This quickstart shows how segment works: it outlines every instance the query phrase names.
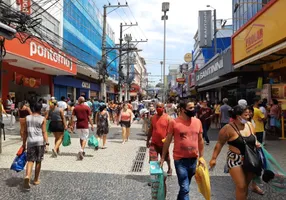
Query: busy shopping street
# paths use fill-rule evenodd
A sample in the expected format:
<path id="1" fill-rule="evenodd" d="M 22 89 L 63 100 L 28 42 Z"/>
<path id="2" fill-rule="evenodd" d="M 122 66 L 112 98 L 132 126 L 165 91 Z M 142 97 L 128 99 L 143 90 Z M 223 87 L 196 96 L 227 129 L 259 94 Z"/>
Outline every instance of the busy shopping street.
<path id="1" fill-rule="evenodd" d="M 282 200 L 286 198 L 286 0 L 143 0 L 0 0 L 0 200 L 26 200 L 30 199 L 49 200 L 67 199 L 72 200 L 191 200 Z"/>
<path id="2" fill-rule="evenodd" d="M 78 135 L 72 135 L 71 145 L 67 147 L 61 147 L 61 154 L 57 159 L 51 158 L 51 150 L 46 154 L 43 162 L 41 176 L 41 185 L 35 187 L 29 192 L 22 189 L 22 180 L 25 172 L 19 172 L 11 171 L 10 167 L 16 152 L 21 145 L 20 139 L 15 132 L 7 133 L 6 139 L 3 143 L 3 152 L 0 156 L 0 198 L 4 200 L 15 199 L 67 199 L 102 199 L 111 200 L 116 199 L 121 200 L 130 199 L 147 200 L 151 199 L 151 187 L 147 185 L 150 180 L 150 173 L 148 161 L 148 148 L 143 161 L 142 171 L 138 172 L 132 172 L 133 164 L 140 147 L 146 147 L 146 137 L 142 132 L 142 124 L 134 124 L 131 128 L 131 141 L 122 145 L 121 142 L 121 131 L 118 126 L 113 125 L 108 136 L 107 149 L 95 151 L 93 148 L 87 148 L 86 152 L 86 156 L 82 162 L 77 160 L 77 151 L 79 147 Z M 217 200 L 226 199 L 232 200 L 234 193 L 234 185 L 229 175 L 224 173 L 224 166 L 226 158 L 226 147 L 219 158 L 218 164 L 214 170 L 210 172 L 212 192 L 212 199 Z M 279 160 L 282 167 L 286 168 L 286 161 L 281 158 L 285 158 L 286 142 L 282 141 L 269 141 L 266 148 Z M 167 179 L 167 199 L 171 200 L 175 199 L 179 188 L 177 184 L 177 179 L 175 171 L 173 175 Z M 205 159 L 209 161 L 218 135 L 218 130 L 211 130 L 209 134 L 211 142 L 205 149 Z M 203 200 L 204 199 L 198 191 L 195 179 L 192 180 L 190 195 L 191 199 Z M 254 193 L 250 193 L 251 200 L 270 199 L 283 199 L 281 195 L 267 194 L 263 197 Z M 272 190 L 268 188 L 267 192 Z M 54 137 L 50 137 L 51 141 Z"/>

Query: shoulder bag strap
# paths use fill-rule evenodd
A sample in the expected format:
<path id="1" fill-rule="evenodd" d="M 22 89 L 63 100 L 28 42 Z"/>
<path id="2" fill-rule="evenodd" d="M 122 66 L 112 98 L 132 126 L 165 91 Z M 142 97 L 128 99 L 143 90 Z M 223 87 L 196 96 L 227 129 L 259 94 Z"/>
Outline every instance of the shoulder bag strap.
<path id="1" fill-rule="evenodd" d="M 246 123 L 248 126 L 250 130 L 251 134 L 253 134 L 252 131 L 252 130 L 248 123 Z"/>
<path id="2" fill-rule="evenodd" d="M 241 137 L 245 145 L 247 145 L 247 143 L 246 142 L 242 135 L 240 134 L 238 127 L 236 126 L 236 124 L 233 123 L 234 124 L 234 126 L 230 123 L 229 124 L 236 132 L 239 135 L 239 137 Z M 235 127 L 234 126 L 235 126 Z"/>

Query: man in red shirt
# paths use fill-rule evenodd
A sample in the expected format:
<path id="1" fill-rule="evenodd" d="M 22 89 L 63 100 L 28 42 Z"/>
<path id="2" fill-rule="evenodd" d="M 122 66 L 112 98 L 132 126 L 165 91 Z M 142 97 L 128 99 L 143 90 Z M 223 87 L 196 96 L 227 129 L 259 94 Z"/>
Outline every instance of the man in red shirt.
<path id="1" fill-rule="evenodd" d="M 94 131 L 93 123 L 91 117 L 91 111 L 89 107 L 84 104 L 85 100 L 84 97 L 79 97 L 78 101 L 78 105 L 76 106 L 75 107 L 72 114 L 72 118 L 73 120 L 76 116 L 77 121 L 76 124 L 76 131 L 79 135 L 80 136 L 80 140 L 81 148 L 78 154 L 79 158 L 79 160 L 82 160 L 85 153 L 84 154 L 84 149 L 86 145 L 86 142 L 88 138 L 89 134 L 89 126 L 88 121 L 91 125 L 91 130 Z M 74 130 L 74 121 L 72 121 L 72 126 Z"/>
<path id="2" fill-rule="evenodd" d="M 203 136 L 206 142 L 206 145 L 209 145 L 210 142 L 208 136 L 208 131 L 210 127 L 211 123 L 211 118 L 213 117 L 213 113 L 212 109 L 208 107 L 207 102 L 205 99 L 202 103 L 202 105 L 198 113 L 198 117 L 201 121 L 203 128 Z"/>
<path id="3" fill-rule="evenodd" d="M 151 124 L 150 126 L 146 144 L 147 148 L 149 148 L 150 146 L 149 155 L 150 161 L 158 161 L 158 154 L 162 155 L 163 148 L 164 144 L 162 140 L 165 140 L 167 134 L 169 123 L 172 119 L 167 115 L 169 114 L 164 113 L 164 104 L 162 103 L 158 103 L 156 107 L 157 114 L 154 115 L 150 120 L 151 120 Z M 168 166 L 168 175 L 172 175 L 172 170 L 170 160 L 169 152 L 167 152 L 167 153 L 164 160 L 167 162 Z M 151 142 L 151 146 L 150 143 L 150 138 L 152 138 Z"/>
<path id="4" fill-rule="evenodd" d="M 192 178 L 195 173 L 196 169 L 197 162 L 201 163 L 198 158 L 202 158 L 204 153 L 204 143 L 202 135 L 202 125 L 199 119 L 195 118 L 195 106 L 194 102 L 181 102 L 179 106 L 180 110 L 180 116 L 170 122 L 168 130 L 168 134 L 163 148 L 163 153 L 160 162 L 162 166 L 173 138 L 174 136 L 174 148 L 173 152 L 174 162 L 178 179 L 180 189 L 177 200 L 189 200 L 189 187 Z"/>

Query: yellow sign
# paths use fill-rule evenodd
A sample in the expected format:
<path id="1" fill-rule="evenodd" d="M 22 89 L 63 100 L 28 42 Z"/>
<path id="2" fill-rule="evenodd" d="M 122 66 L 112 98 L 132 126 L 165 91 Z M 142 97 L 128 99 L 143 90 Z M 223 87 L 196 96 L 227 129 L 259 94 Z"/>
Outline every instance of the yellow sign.
<path id="1" fill-rule="evenodd" d="M 192 61 L 192 54 L 190 53 L 186 53 L 184 57 L 184 61 L 188 63 Z"/>
<path id="2" fill-rule="evenodd" d="M 271 0 L 260 12 L 255 19 L 250 21 L 245 28 L 236 32 L 232 38 L 233 58 L 233 65 L 260 52 L 277 43 L 281 41 L 286 38 L 286 19 L 285 21 L 286 15 L 285 9 L 286 7 L 286 0 Z"/>
<path id="3" fill-rule="evenodd" d="M 266 71 L 272 71 L 277 69 L 282 68 L 286 66 L 286 58 L 284 58 L 280 59 L 280 60 L 269 63 L 263 65 L 263 70 Z"/>

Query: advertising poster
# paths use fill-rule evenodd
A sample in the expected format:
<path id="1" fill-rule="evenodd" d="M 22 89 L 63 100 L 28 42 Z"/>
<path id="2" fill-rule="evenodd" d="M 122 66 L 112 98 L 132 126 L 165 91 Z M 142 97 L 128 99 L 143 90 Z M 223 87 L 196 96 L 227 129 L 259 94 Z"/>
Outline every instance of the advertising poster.
<path id="1" fill-rule="evenodd" d="M 26 76 L 15 72 L 15 84 L 20 85 L 27 87 L 35 88 L 39 88 L 41 84 L 41 79 L 39 78 L 28 77 Z"/>

